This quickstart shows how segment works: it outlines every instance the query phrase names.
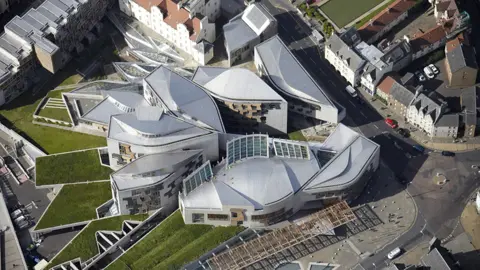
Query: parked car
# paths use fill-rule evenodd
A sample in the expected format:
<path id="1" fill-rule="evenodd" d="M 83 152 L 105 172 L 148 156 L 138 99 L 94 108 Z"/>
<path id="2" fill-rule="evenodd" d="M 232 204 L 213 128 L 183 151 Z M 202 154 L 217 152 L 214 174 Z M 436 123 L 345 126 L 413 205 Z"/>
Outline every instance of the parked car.
<path id="1" fill-rule="evenodd" d="M 425 149 L 423 146 L 419 145 L 413 145 L 413 148 L 418 151 L 422 153 L 426 150 Z"/>
<path id="2" fill-rule="evenodd" d="M 453 152 L 447 151 L 443 151 L 441 152 L 442 156 L 446 156 L 451 157 L 455 156 L 455 153 Z"/>
<path id="3" fill-rule="evenodd" d="M 425 74 L 429 79 L 433 79 L 435 76 L 434 72 L 433 72 L 429 66 L 428 66 L 423 69 L 423 70 Z"/>
<path id="4" fill-rule="evenodd" d="M 415 75 L 420 82 L 422 82 L 426 81 L 426 79 L 423 73 L 424 72 L 418 71 L 417 72 L 416 70 Z"/>
<path id="5" fill-rule="evenodd" d="M 435 75 L 439 74 L 439 70 L 438 69 L 435 65 L 431 64 L 427 66 L 432 70 Z"/>
<path id="6" fill-rule="evenodd" d="M 401 254 L 401 249 L 398 247 L 394 249 L 388 253 L 388 256 L 387 254 L 388 259 L 392 260 L 393 259 Z"/>
<path id="7" fill-rule="evenodd" d="M 405 138 L 408 138 L 410 135 L 407 129 L 401 128 L 399 128 L 398 131 L 399 134 Z"/>
<path id="8" fill-rule="evenodd" d="M 398 127 L 398 126 L 395 122 L 395 121 L 389 118 L 386 118 L 385 121 L 385 123 L 389 126 L 394 129 Z"/>

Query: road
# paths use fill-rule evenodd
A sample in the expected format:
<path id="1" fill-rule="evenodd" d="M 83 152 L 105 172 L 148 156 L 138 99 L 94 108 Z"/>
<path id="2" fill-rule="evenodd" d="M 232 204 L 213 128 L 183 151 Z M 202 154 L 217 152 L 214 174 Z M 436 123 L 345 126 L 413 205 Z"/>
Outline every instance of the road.
<path id="1" fill-rule="evenodd" d="M 411 183 L 407 186 L 407 190 L 416 202 L 418 210 L 418 216 L 410 230 L 372 256 L 360 263 L 366 269 L 372 269 L 386 265 L 386 254 L 397 246 L 408 250 L 421 242 L 436 236 L 442 239 L 448 237 L 458 223 L 458 219 L 471 192 L 479 186 L 477 174 L 470 169 L 471 165 L 480 164 L 480 155 L 475 152 L 460 153 L 446 162 L 445 166 L 460 167 L 461 173 L 461 178 L 443 187 L 427 185 L 421 181 L 428 181 L 416 176 L 419 169 L 424 167 L 425 162 L 432 163 L 434 167 L 437 160 L 441 161 L 443 157 L 439 153 L 431 152 L 427 154 L 420 155 L 413 150 L 412 145 L 417 144 L 412 140 L 403 138 L 386 125 L 382 117 L 366 103 L 361 104 L 352 99 L 344 89 L 347 84 L 321 55 L 322 51 L 309 36 L 311 31 L 287 0 L 265 0 L 261 1 L 278 21 L 278 34 L 321 87 L 326 90 L 330 97 L 347 109 L 347 116 L 342 122 L 365 135 L 381 145 L 381 159 L 397 176 L 401 176 Z M 408 158 L 409 154 L 413 158 Z"/>

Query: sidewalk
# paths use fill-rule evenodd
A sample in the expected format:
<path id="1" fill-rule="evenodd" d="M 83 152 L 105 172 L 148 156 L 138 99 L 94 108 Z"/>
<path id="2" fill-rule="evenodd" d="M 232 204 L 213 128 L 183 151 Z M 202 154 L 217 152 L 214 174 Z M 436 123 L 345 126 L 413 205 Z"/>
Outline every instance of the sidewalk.
<path id="1" fill-rule="evenodd" d="M 374 101 L 372 101 L 372 97 L 363 90 L 357 91 L 363 96 L 365 101 L 367 102 L 384 118 L 390 117 L 397 122 L 399 126 L 408 129 L 410 132 L 410 138 L 426 148 L 439 151 L 447 151 L 458 152 L 475 150 L 480 149 L 480 138 L 464 138 L 462 142 L 453 143 L 453 138 L 431 138 L 424 132 L 419 129 L 408 123 L 390 110 L 387 105 L 386 105 L 378 98 Z"/>

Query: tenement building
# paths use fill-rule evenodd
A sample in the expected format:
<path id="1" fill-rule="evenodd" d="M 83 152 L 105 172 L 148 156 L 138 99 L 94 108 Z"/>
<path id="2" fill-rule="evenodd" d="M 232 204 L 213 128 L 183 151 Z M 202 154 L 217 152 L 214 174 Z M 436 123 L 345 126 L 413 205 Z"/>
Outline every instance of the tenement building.
<path id="1" fill-rule="evenodd" d="M 371 177 L 378 167 L 380 150 L 377 144 L 340 123 L 334 131 L 322 145 L 279 139 L 275 139 L 260 134 L 241 136 L 229 141 L 227 145 L 226 159 L 214 166 L 208 161 L 183 180 L 183 186 L 179 196 L 179 207 L 186 224 L 207 224 L 219 226 L 242 225 L 248 227 L 264 227 L 278 222 L 287 218 L 303 208 L 306 204 L 320 208 L 342 200 L 350 201 L 358 197 Z"/>
<path id="2" fill-rule="evenodd" d="M 287 101 L 288 105 L 289 111 L 326 122 L 333 123 L 338 123 L 346 116 L 345 108 L 331 100 L 325 92 L 315 81 L 296 58 L 282 40 L 276 35 L 258 45 L 254 48 L 254 63 L 260 75 L 273 85 L 275 90 Z"/>
<path id="3" fill-rule="evenodd" d="M 26 90 L 30 88 L 35 80 L 35 72 L 39 64 L 50 72 L 54 73 L 63 67 L 71 57 L 73 53 L 83 51 L 85 43 L 89 43 L 96 37 L 90 32 L 95 26 L 98 31 L 98 22 L 104 15 L 108 4 L 107 0 L 78 1 L 72 0 L 46 0 L 39 7 L 30 9 L 20 17 L 16 16 L 4 26 L 4 32 L 0 37 L 0 105 L 9 102 Z"/>
<path id="4" fill-rule="evenodd" d="M 193 76 L 192 80 L 197 83 L 203 86 L 216 100 L 228 133 L 242 134 L 256 132 L 254 133 L 285 134 L 287 131 L 287 119 L 288 105 L 285 99 L 254 73 L 246 69 L 240 68 L 232 68 L 208 67 L 198 67 Z"/>
<path id="5" fill-rule="evenodd" d="M 129 16 L 134 17 L 180 49 L 192 56 L 194 60 L 203 65 L 209 62 L 213 57 L 213 43 L 216 37 L 215 25 L 214 21 L 221 13 L 220 0 L 192 0 L 188 1 L 166 0 L 119 0 L 119 4 L 120 10 Z"/>

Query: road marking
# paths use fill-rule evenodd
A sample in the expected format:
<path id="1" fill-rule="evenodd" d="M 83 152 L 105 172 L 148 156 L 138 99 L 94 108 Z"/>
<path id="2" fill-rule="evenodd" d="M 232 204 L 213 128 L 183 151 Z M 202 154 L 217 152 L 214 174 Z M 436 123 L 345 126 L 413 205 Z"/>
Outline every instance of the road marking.
<path id="1" fill-rule="evenodd" d="M 316 63 L 311 57 L 310 59 L 315 65 Z"/>
<path id="2" fill-rule="evenodd" d="M 324 75 L 326 75 L 326 73 L 321 69 L 318 70 Z"/>
<path id="3" fill-rule="evenodd" d="M 364 116 L 366 118 L 368 117 L 362 112 L 360 112 L 362 116 Z"/>
<path id="4" fill-rule="evenodd" d="M 353 106 L 356 108 L 356 106 L 350 99 L 349 101 L 352 105 Z"/>
<path id="5" fill-rule="evenodd" d="M 329 80 L 330 83 L 336 87 L 336 84 L 331 80 Z"/>
<path id="6" fill-rule="evenodd" d="M 377 129 L 379 129 L 377 125 L 373 124 L 373 126 Z"/>

